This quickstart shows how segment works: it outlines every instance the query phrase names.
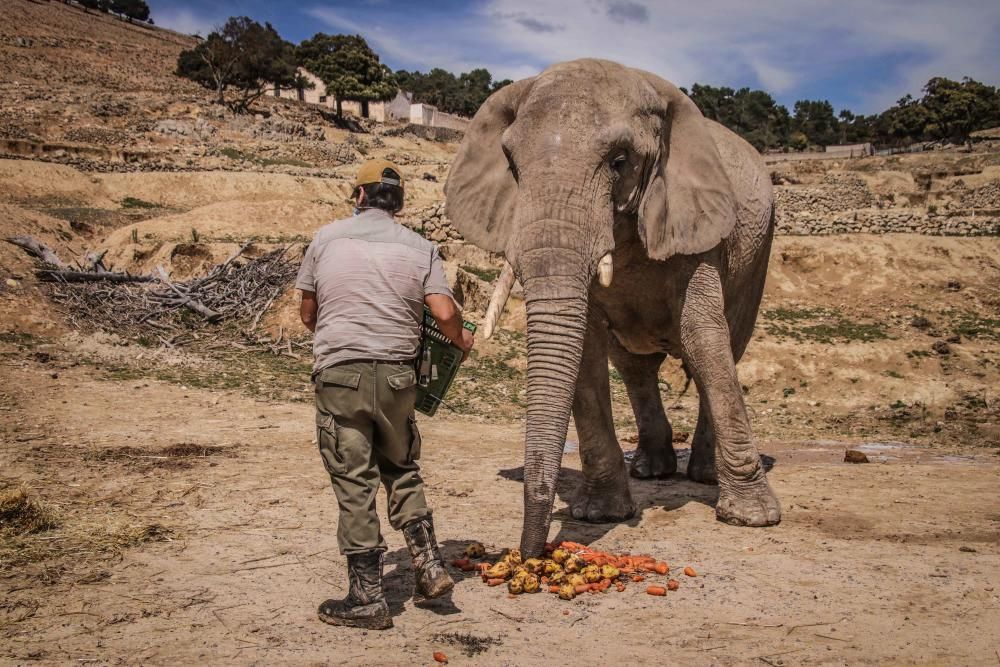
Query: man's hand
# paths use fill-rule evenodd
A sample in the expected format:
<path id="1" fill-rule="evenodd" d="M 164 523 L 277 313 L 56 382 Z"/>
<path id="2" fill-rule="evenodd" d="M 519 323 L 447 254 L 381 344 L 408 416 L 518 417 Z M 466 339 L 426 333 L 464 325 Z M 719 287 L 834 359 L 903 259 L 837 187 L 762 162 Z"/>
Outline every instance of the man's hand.
<path id="1" fill-rule="evenodd" d="M 317 320 L 318 304 L 316 297 L 316 293 L 308 291 L 302 290 L 302 297 L 300 307 L 300 317 L 302 322 L 310 332 L 315 332 Z"/>
<path id="2" fill-rule="evenodd" d="M 460 309 L 450 296 L 442 294 L 430 294 L 425 297 L 425 302 L 443 334 L 463 351 L 463 361 L 467 358 L 474 345 L 474 335 L 464 328 Z"/>

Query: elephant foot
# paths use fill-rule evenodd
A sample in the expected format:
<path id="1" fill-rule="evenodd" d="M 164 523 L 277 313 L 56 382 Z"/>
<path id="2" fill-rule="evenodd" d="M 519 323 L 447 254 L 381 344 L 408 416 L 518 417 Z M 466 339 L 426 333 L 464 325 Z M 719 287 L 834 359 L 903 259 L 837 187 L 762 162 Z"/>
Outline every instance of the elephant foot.
<path id="1" fill-rule="evenodd" d="M 621 481 L 599 484 L 586 481 L 580 486 L 570 504 L 570 514 L 574 519 L 597 523 L 617 522 L 629 519 L 634 515 L 636 510 L 628 484 L 627 478 L 623 474 Z"/>
<path id="2" fill-rule="evenodd" d="M 689 479 L 695 482 L 705 484 L 714 485 L 718 485 L 718 477 L 715 464 L 714 456 L 711 449 L 704 445 L 700 447 L 697 443 L 692 446 L 691 456 L 688 463 L 687 470 L 687 475 Z"/>
<path id="3" fill-rule="evenodd" d="M 672 446 L 661 447 L 638 447 L 630 466 L 630 476 L 640 479 L 663 478 L 671 475 L 677 471 L 677 458 Z"/>
<path id="4" fill-rule="evenodd" d="M 745 482 L 729 485 L 721 490 L 716 507 L 717 519 L 731 525 L 757 527 L 776 525 L 780 522 L 781 512 L 779 501 L 765 478 L 752 482 Z"/>

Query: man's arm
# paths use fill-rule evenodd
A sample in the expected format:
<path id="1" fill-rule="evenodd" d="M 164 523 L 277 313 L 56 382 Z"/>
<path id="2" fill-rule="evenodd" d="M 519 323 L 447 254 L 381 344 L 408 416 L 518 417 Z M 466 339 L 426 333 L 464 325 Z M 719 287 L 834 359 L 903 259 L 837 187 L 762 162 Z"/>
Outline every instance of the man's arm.
<path id="1" fill-rule="evenodd" d="M 463 361 L 467 358 L 474 344 L 474 338 L 472 333 L 464 328 L 462 314 L 454 300 L 451 296 L 443 294 L 426 294 L 425 301 L 441 332 L 463 351 Z"/>
<path id="2" fill-rule="evenodd" d="M 301 290 L 302 296 L 300 307 L 300 317 L 302 322 L 311 332 L 315 332 L 317 320 L 318 303 L 316 297 L 316 293 L 312 291 Z"/>

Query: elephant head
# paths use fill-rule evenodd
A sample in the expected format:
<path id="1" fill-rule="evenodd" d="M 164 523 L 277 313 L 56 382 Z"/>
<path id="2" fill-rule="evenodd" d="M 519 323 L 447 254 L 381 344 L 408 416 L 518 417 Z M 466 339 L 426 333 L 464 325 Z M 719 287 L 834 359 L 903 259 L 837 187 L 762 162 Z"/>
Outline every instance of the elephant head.
<path id="1" fill-rule="evenodd" d="M 518 81 L 491 95 L 475 116 L 450 172 L 446 188 L 447 214 L 468 241 L 505 256 L 507 262 L 484 327 L 491 331 L 516 274 L 524 289 L 527 317 L 527 414 L 524 479 L 524 521 L 520 547 L 529 554 L 540 553 L 547 536 L 585 334 L 590 290 L 611 287 L 616 226 L 634 225 L 651 259 L 709 251 L 731 232 L 735 219 L 733 191 L 704 118 L 692 101 L 671 84 L 651 74 L 601 60 L 580 60 L 555 65 L 533 78 Z"/>

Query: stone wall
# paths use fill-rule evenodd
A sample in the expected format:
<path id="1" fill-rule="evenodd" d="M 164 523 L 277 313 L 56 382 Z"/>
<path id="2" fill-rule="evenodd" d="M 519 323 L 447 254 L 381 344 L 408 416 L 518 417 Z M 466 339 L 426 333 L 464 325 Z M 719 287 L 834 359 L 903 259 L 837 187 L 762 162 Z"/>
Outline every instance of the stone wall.
<path id="1" fill-rule="evenodd" d="M 826 174 L 819 185 L 792 185 L 775 187 L 777 233 L 795 235 L 818 235 L 852 233 L 913 233 L 929 235 L 957 235 L 961 236 L 1000 235 L 1000 182 L 994 181 L 973 190 L 953 189 L 945 204 L 914 207 L 893 206 L 892 198 L 884 198 L 872 192 L 863 178 L 855 174 L 831 172 Z"/>

